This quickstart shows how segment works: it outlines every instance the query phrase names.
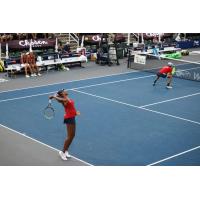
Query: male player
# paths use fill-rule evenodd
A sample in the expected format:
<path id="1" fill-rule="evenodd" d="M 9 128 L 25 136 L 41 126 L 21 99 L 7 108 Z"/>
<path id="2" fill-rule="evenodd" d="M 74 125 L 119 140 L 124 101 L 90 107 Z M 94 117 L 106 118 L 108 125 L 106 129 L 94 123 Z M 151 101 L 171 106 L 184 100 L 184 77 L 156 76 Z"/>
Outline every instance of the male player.
<path id="1" fill-rule="evenodd" d="M 154 81 L 153 85 L 154 87 L 156 83 L 160 77 L 165 78 L 167 77 L 167 83 L 166 87 L 167 89 L 171 89 L 172 88 L 171 84 L 172 80 L 172 75 L 173 65 L 174 67 L 173 63 L 169 62 L 167 66 L 162 67 L 157 74 L 157 76 L 155 80 Z"/>

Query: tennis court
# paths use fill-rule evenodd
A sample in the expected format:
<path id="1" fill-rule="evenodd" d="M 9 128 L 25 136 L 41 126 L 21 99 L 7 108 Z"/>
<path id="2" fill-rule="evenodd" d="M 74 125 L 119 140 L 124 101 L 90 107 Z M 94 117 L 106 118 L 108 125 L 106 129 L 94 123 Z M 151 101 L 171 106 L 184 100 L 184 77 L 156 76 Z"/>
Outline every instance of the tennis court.
<path id="1" fill-rule="evenodd" d="M 82 113 L 77 119 L 77 129 L 76 136 L 69 150 L 73 156 L 93 165 L 100 166 L 120 166 L 171 165 L 175 166 L 180 165 L 200 165 L 200 87 L 199 82 L 173 78 L 174 89 L 170 90 L 165 89 L 165 80 L 160 80 L 156 87 L 151 86 L 156 75 L 145 72 L 131 72 L 123 74 L 94 78 L 38 87 L 9 91 L 4 91 L 0 93 L 0 107 L 1 113 L 0 117 L 1 125 L 17 131 L 27 136 L 57 149 L 62 149 L 63 141 L 66 135 L 66 128 L 63 123 L 63 107 L 59 104 L 53 101 L 53 106 L 55 110 L 55 118 L 52 120 L 46 120 L 43 116 L 42 112 L 48 101 L 48 96 L 63 88 L 68 89 L 70 97 L 75 100 L 76 107 Z"/>

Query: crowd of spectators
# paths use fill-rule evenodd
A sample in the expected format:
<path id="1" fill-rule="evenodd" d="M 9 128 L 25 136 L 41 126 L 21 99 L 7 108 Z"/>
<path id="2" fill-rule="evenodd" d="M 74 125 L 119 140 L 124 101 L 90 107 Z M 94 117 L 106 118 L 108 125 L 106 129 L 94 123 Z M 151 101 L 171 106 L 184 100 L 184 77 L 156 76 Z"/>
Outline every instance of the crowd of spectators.
<path id="1" fill-rule="evenodd" d="M 50 39 L 55 37 L 53 33 L 1 33 L 0 36 L 0 42 L 7 42 L 13 40 L 18 40 L 33 39 L 42 39 L 40 38 Z"/>

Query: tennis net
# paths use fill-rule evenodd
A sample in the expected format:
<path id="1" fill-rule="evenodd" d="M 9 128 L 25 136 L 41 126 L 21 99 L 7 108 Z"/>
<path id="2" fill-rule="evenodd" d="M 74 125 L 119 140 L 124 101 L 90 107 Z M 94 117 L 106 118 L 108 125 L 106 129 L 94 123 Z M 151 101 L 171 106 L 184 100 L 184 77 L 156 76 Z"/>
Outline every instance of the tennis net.
<path id="1" fill-rule="evenodd" d="M 128 60 L 128 64 L 127 67 L 135 70 L 148 72 L 151 73 L 155 73 L 155 74 L 164 66 L 166 66 L 168 62 L 170 62 L 174 64 L 176 69 L 176 71 L 174 75 L 173 76 L 178 78 L 190 80 L 195 81 L 200 81 L 200 62 L 196 62 L 183 59 L 178 59 L 166 57 L 164 55 L 158 56 L 157 56 L 150 54 L 143 53 L 139 54 L 136 54 L 129 52 Z"/>

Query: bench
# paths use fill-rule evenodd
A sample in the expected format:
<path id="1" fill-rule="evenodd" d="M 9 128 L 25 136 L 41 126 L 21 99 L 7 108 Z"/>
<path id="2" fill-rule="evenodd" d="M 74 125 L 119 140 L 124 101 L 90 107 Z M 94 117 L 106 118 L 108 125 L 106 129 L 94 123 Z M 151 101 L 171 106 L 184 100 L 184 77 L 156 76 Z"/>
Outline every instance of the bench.
<path id="1" fill-rule="evenodd" d="M 52 53 L 48 54 L 44 54 L 37 57 L 36 65 L 42 69 L 40 70 L 45 70 L 47 71 L 52 68 L 56 68 L 54 67 L 56 66 L 62 64 L 66 65 L 71 66 L 75 64 L 79 64 L 80 67 L 82 67 L 82 63 L 87 62 L 87 57 L 76 53 L 72 54 L 63 54 L 55 53 Z M 20 63 L 20 57 L 16 57 L 18 58 L 11 58 L 6 64 L 6 60 L 5 63 L 5 71 L 7 71 L 7 75 L 10 77 L 16 77 L 16 73 L 21 72 L 23 72 L 24 68 Z M 55 66 L 53 67 L 51 66 Z"/>

